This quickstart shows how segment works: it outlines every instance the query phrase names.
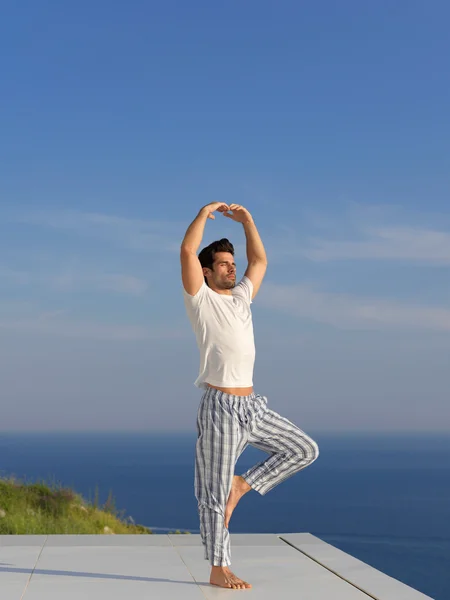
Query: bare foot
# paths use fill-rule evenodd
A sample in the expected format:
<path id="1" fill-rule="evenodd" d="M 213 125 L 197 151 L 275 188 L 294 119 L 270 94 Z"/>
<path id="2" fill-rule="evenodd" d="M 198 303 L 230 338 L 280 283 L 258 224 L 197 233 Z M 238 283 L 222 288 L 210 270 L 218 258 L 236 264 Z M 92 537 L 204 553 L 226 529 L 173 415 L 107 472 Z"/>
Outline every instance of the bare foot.
<path id="1" fill-rule="evenodd" d="M 224 523 L 226 528 L 228 529 L 229 523 L 231 516 L 241 497 L 251 489 L 251 486 L 240 476 L 234 475 L 231 489 L 225 510 L 225 518 Z"/>
<path id="2" fill-rule="evenodd" d="M 228 567 L 221 567 L 213 566 L 211 571 L 210 580 L 210 584 L 221 587 L 232 589 L 241 589 L 252 588 L 251 584 L 242 580 L 233 574 Z"/>

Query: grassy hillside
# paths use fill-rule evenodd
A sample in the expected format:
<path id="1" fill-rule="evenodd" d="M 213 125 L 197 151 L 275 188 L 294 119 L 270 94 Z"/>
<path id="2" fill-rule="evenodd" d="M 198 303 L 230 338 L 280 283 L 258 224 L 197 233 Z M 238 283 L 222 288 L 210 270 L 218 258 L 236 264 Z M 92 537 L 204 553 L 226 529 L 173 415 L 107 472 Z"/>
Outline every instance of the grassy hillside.
<path id="1" fill-rule="evenodd" d="M 61 487 L 57 484 L 33 483 L 24 483 L 12 477 L 0 479 L 0 534 L 153 534 L 149 528 L 135 524 L 130 517 L 124 519 L 124 511 L 117 511 L 111 493 L 103 507 L 98 505 L 98 490 L 92 503 L 85 501 L 82 496 L 70 489 Z M 171 533 L 182 533 L 178 531 Z"/>

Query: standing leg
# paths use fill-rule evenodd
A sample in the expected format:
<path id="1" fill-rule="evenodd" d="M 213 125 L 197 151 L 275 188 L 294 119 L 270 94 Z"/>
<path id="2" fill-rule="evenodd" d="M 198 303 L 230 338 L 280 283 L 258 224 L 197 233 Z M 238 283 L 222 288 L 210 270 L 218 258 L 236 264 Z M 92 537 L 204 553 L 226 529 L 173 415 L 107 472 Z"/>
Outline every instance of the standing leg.
<path id="1" fill-rule="evenodd" d="M 212 566 L 229 566 L 231 562 L 231 552 L 229 530 L 224 526 L 225 509 L 232 483 L 236 461 L 246 446 L 246 435 L 233 413 L 233 397 L 210 387 L 205 393 L 200 403 L 197 420 L 198 436 L 196 447 L 195 476 L 195 493 L 198 503 L 201 537 L 204 548 L 204 556 Z"/>
<path id="2" fill-rule="evenodd" d="M 248 443 L 270 454 L 268 458 L 249 469 L 242 476 L 249 485 L 258 492 L 263 495 L 285 480 L 314 462 L 319 455 L 319 449 L 317 443 L 304 432 L 286 418 L 267 408 L 267 398 L 257 395 L 252 406 Z"/>

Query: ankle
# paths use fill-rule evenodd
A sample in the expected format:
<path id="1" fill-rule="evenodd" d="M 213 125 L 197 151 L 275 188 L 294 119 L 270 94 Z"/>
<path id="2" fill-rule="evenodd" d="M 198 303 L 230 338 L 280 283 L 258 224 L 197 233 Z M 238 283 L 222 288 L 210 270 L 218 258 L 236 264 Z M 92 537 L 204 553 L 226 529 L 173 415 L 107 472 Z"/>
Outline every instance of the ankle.
<path id="1" fill-rule="evenodd" d="M 251 487 L 247 482 L 242 476 L 239 476 L 239 485 L 243 491 L 250 491 Z"/>

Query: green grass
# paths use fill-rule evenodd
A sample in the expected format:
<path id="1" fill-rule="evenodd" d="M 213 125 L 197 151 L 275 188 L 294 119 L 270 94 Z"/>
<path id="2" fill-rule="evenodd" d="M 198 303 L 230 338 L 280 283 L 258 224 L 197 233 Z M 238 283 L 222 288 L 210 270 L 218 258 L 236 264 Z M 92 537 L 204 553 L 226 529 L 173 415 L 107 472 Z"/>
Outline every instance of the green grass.
<path id="1" fill-rule="evenodd" d="M 13 477 L 0 478 L 0 534 L 152 534 L 151 529 L 130 522 L 130 518 L 124 518 L 124 511 L 117 511 L 111 492 L 104 506 L 99 506 L 97 489 L 93 503 L 88 502 L 79 494 L 68 488 L 64 488 L 55 483 L 47 484 L 43 482 L 27 483 L 17 480 Z M 182 533 L 178 530 L 170 533 Z"/>

